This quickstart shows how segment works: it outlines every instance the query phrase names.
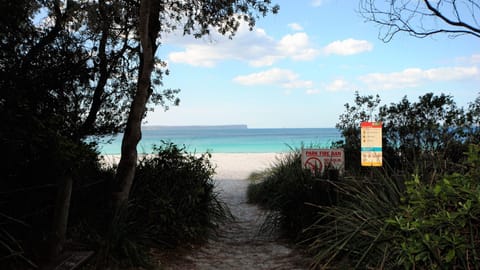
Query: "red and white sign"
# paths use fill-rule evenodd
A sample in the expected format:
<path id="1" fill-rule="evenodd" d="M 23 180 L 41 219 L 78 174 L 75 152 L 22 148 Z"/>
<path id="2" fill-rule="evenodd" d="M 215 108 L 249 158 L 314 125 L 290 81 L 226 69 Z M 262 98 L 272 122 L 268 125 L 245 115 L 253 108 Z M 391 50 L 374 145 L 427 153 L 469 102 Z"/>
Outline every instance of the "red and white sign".
<path id="1" fill-rule="evenodd" d="M 309 169 L 313 172 L 319 173 L 323 173 L 326 168 L 334 168 L 338 170 L 342 173 L 344 168 L 344 153 L 343 149 L 302 149 L 301 157 L 302 167 L 305 169 Z"/>

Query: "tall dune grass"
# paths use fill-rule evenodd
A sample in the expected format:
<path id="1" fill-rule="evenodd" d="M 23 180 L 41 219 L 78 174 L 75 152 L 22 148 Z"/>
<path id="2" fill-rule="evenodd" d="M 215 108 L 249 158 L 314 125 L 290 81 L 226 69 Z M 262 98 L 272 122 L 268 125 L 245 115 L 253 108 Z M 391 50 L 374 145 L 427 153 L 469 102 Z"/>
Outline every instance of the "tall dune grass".
<path id="1" fill-rule="evenodd" d="M 247 190 L 247 198 L 250 203 L 255 203 L 268 210 L 267 218 L 263 229 L 272 231 L 279 228 L 283 235 L 293 239 L 300 240 L 304 235 L 303 230 L 309 226 L 316 220 L 319 209 L 312 205 L 332 205 L 336 200 L 335 194 L 332 190 L 330 182 L 322 178 L 322 176 L 313 174 L 308 170 L 303 169 L 301 165 L 301 154 L 300 150 L 292 150 L 290 153 L 277 160 L 275 164 L 270 168 L 260 173 L 252 174 L 250 177 L 251 183 Z"/>
<path id="2" fill-rule="evenodd" d="M 312 267 L 317 268 L 329 268 L 334 265 L 349 268 L 368 268 L 379 269 L 388 268 L 386 257 L 390 258 L 392 239 L 386 227 L 385 220 L 391 216 L 397 210 L 402 194 L 402 186 L 401 182 L 378 173 L 373 178 L 348 178 L 336 183 L 332 183 L 338 193 L 338 203 L 331 206 L 317 206 L 322 212 L 322 216 L 311 226 L 306 230 L 307 234 L 313 236 L 307 240 L 310 252 L 314 254 Z"/>

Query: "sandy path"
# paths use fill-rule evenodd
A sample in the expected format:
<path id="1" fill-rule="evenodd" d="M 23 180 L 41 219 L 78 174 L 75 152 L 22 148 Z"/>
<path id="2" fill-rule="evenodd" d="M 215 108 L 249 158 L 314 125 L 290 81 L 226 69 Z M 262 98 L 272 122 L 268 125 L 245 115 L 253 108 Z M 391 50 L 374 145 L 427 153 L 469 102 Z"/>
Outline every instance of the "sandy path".
<path id="1" fill-rule="evenodd" d="M 308 269 L 308 261 L 296 251 L 276 239 L 272 235 L 261 234 L 259 230 L 264 218 L 264 212 L 257 207 L 246 203 L 246 190 L 248 183 L 245 179 L 250 172 L 267 167 L 274 161 L 276 154 L 251 154 L 250 156 L 242 154 L 230 154 L 226 156 L 214 156 L 212 160 L 218 165 L 216 178 L 217 188 L 223 199 L 228 205 L 236 219 L 221 226 L 217 237 L 209 240 L 206 244 L 166 265 L 164 269 L 188 269 L 197 270 L 226 269 L 231 270 L 242 269 Z"/>

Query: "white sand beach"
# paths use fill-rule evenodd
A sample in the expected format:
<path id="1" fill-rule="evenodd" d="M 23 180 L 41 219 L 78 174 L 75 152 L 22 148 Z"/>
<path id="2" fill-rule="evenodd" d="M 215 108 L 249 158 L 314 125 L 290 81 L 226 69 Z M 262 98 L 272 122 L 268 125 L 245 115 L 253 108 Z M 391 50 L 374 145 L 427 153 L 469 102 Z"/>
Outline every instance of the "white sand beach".
<path id="1" fill-rule="evenodd" d="M 213 179 L 220 180 L 242 180 L 247 178 L 252 172 L 261 171 L 272 166 L 283 154 L 281 153 L 216 153 L 212 155 L 212 163 L 216 164 L 216 174 Z"/>
<path id="2" fill-rule="evenodd" d="M 215 180 L 245 180 L 252 172 L 261 171 L 273 165 L 284 153 L 213 153 L 211 160 L 216 167 L 216 174 L 214 177 Z M 120 156 L 118 155 L 103 155 L 103 162 L 106 164 L 116 164 L 119 162 Z"/>

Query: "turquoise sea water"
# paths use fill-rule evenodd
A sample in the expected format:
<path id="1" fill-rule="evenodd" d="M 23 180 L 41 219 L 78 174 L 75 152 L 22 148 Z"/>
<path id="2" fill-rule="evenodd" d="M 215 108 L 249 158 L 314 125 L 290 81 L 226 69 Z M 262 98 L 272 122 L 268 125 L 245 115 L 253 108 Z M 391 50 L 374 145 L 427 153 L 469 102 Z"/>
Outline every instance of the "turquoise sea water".
<path id="1" fill-rule="evenodd" d="M 140 153 L 151 153 L 153 144 L 160 145 L 162 140 L 174 142 L 179 145 L 186 145 L 188 152 L 193 152 L 202 153 L 208 151 L 212 153 L 248 153 L 287 152 L 292 148 L 298 148 L 304 145 L 307 147 L 312 145 L 318 147 L 329 147 L 332 143 L 341 139 L 340 132 L 334 128 L 248 128 L 245 126 L 222 126 L 220 127 L 146 127 L 142 129 L 143 137 L 137 148 Z M 113 139 L 112 143 L 104 143 L 100 144 L 100 149 L 103 154 L 120 154 L 121 134 Z"/>

